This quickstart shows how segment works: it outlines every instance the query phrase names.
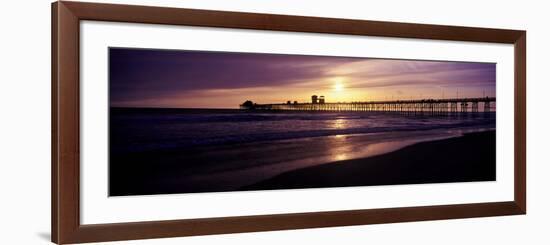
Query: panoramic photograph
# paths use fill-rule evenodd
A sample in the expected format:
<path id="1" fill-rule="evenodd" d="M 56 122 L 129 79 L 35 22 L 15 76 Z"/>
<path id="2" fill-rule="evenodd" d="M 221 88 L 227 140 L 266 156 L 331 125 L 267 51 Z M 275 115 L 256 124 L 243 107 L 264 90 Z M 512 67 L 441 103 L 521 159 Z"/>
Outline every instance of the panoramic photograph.
<path id="1" fill-rule="evenodd" d="M 356 187 L 367 186 L 496 181 L 496 63 L 393 59 L 260 53 L 146 49 L 110 47 L 109 55 L 109 196 L 120 196 L 214 192 Z"/>

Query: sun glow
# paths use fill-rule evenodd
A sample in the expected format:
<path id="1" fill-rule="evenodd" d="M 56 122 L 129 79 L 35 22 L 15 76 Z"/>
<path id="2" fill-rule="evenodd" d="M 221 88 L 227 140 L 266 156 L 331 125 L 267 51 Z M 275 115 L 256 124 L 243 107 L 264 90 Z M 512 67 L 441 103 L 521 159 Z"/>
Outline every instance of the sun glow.
<path id="1" fill-rule="evenodd" d="M 345 87 L 344 84 L 344 79 L 340 78 L 336 78 L 334 81 L 333 88 L 333 90 L 338 92 L 343 91 Z"/>
<path id="2" fill-rule="evenodd" d="M 335 83 L 334 86 L 334 90 L 337 91 L 342 91 L 344 88 L 343 84 L 339 83 Z"/>

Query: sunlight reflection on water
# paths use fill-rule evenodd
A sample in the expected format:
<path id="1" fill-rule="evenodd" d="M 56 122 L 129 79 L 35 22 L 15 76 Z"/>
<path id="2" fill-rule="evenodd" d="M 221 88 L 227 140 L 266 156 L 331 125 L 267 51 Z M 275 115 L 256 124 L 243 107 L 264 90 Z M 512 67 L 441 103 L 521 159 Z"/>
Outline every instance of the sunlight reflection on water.
<path id="1" fill-rule="evenodd" d="M 339 118 L 333 121 L 332 122 L 331 128 L 334 129 L 342 129 L 346 128 L 348 123 L 347 124 L 347 120 Z"/>
<path id="2" fill-rule="evenodd" d="M 428 141 L 460 136 L 462 132 L 468 132 L 468 130 L 461 129 L 459 133 L 452 130 L 441 132 L 441 130 L 417 132 L 402 132 L 361 134 L 349 135 L 342 134 L 325 137 L 316 137 L 307 139 L 278 141 L 276 145 L 272 142 L 261 149 L 263 151 L 272 148 L 277 152 L 283 149 L 288 149 L 304 147 L 302 151 L 286 152 L 286 161 L 270 164 L 264 164 L 251 167 L 202 175 L 190 176 L 185 178 L 186 183 L 194 185 L 206 182 L 209 183 L 222 183 L 229 188 L 236 188 L 252 184 L 275 176 L 285 172 L 317 165 L 328 164 L 339 164 L 346 160 L 370 157 L 394 151 L 412 144 L 419 142 Z"/>
<path id="3" fill-rule="evenodd" d="M 376 155 L 382 154 L 396 150 L 405 146 L 413 143 L 418 140 L 412 140 L 394 141 L 377 143 L 365 144 L 357 144 L 353 138 L 357 136 L 349 135 L 336 135 L 326 140 L 330 147 L 327 147 L 328 152 L 324 155 L 324 160 L 328 162 L 334 162 L 357 158 Z M 319 158 L 323 158 L 323 156 L 319 156 Z M 366 135 L 363 135 L 363 139 L 366 136 Z"/>

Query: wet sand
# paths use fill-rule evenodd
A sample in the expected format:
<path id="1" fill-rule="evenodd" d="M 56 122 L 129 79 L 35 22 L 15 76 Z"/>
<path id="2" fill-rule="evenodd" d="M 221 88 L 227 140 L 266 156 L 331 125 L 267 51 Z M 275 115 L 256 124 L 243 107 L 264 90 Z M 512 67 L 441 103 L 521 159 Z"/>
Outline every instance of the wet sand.
<path id="1" fill-rule="evenodd" d="M 118 163 L 110 165 L 110 196 L 211 192 L 251 190 L 334 187 L 467 181 L 486 181 L 495 179 L 495 132 L 471 133 L 459 138 L 456 132 L 441 134 L 441 132 L 411 132 L 320 137 L 297 140 L 202 148 L 198 149 L 160 152 L 149 152 L 125 155 L 111 155 L 110 160 Z"/>
<path id="2" fill-rule="evenodd" d="M 267 180 L 241 188 L 241 190 L 257 190 L 336 187 L 386 185 L 407 184 L 440 183 L 484 181 L 494 181 L 496 177 L 496 131 L 485 131 L 487 132 L 469 133 L 461 137 L 417 143 L 390 153 L 366 158 L 340 161 L 300 169 L 284 173 Z"/>

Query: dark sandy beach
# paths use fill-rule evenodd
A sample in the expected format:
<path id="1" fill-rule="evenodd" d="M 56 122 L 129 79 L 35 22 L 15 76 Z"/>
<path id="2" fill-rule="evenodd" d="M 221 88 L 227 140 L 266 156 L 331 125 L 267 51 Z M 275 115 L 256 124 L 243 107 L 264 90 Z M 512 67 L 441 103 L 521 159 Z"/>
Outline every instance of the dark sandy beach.
<path id="1" fill-rule="evenodd" d="M 485 181 L 492 181 L 496 179 L 496 134 L 494 130 L 476 133 L 470 133 L 461 137 L 418 143 L 390 153 L 361 159 L 355 159 L 335 162 L 296 170 L 281 174 L 270 179 L 243 188 L 243 190 L 260 190 L 306 188 L 386 185 L 407 184 L 438 183 Z"/>
<path id="2" fill-rule="evenodd" d="M 464 136 L 429 141 L 413 144 L 397 150 L 368 157 L 353 158 L 339 161 L 327 161 L 315 160 L 311 155 L 334 150 L 347 154 L 351 151 L 359 151 L 361 147 L 368 149 L 373 147 L 368 142 L 373 136 L 367 135 L 344 138 L 335 137 L 313 138 L 303 143 L 283 143 L 272 148 L 273 142 L 217 147 L 210 147 L 192 150 L 183 150 L 160 152 L 147 152 L 122 155 L 111 155 L 111 160 L 120 164 L 110 164 L 110 196 L 232 191 L 359 186 L 434 183 L 485 181 L 495 180 L 496 151 L 495 146 L 495 131 L 486 131 L 479 133 L 468 133 Z M 314 160 L 300 163 L 293 161 L 304 157 Z M 333 155 L 338 159 L 339 155 L 330 153 L 329 157 Z"/>

